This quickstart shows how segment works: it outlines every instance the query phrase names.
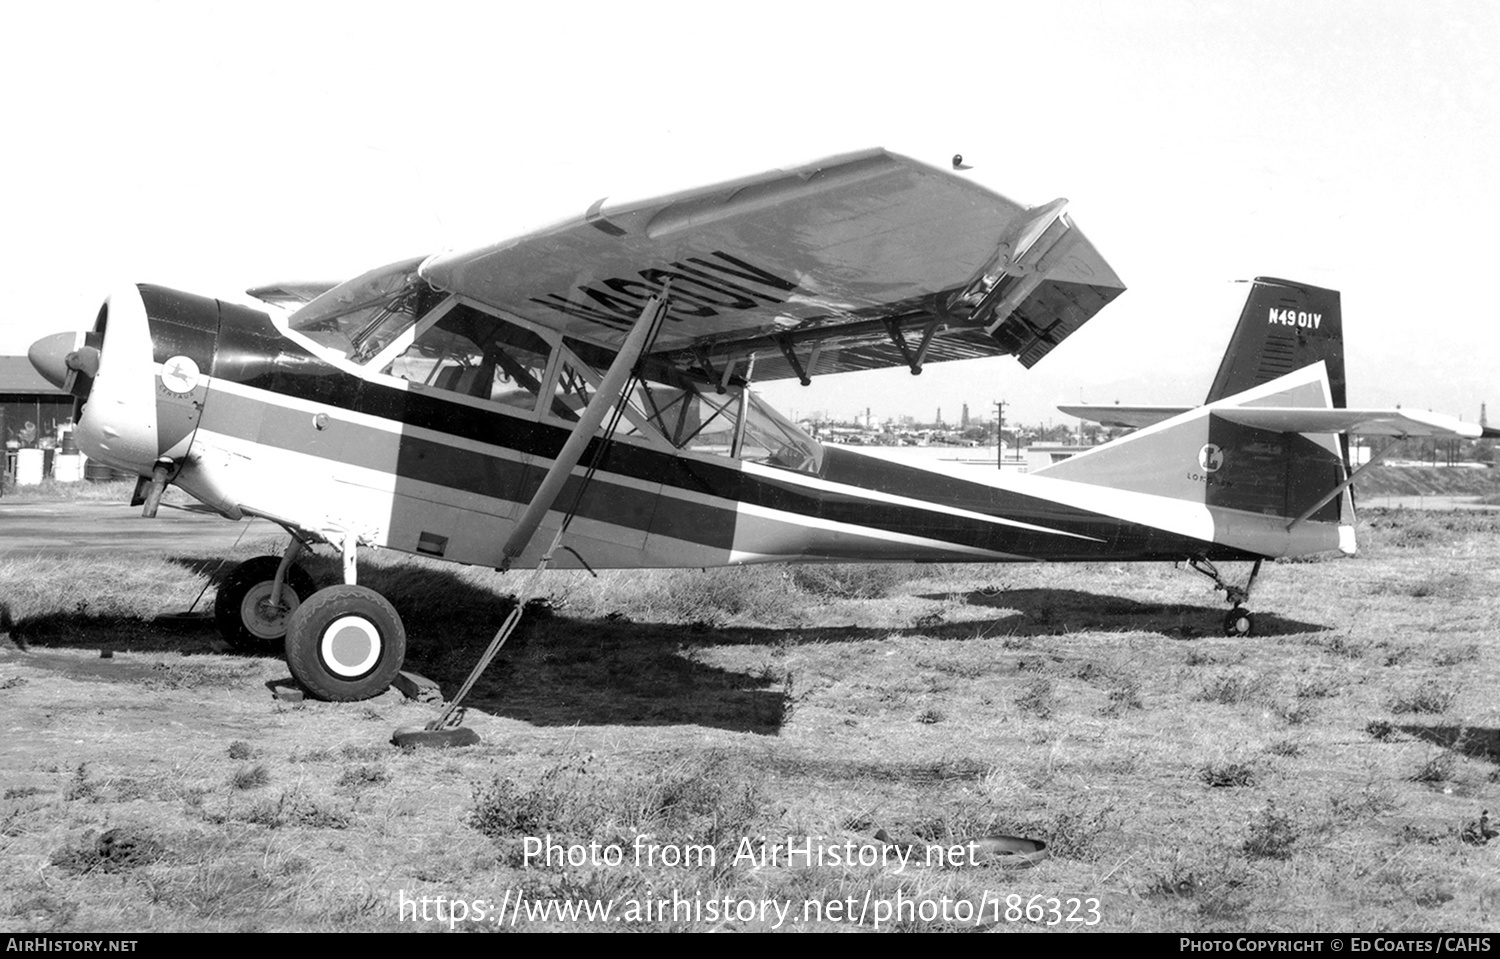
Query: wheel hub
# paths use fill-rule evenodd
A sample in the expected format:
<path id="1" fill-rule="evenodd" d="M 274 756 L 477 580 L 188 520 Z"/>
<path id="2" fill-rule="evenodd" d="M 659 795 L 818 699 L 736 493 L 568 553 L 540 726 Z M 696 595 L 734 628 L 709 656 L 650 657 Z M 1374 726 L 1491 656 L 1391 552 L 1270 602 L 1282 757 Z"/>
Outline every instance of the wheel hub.
<path id="1" fill-rule="evenodd" d="M 277 640 L 285 635 L 288 616 L 297 608 L 300 602 L 292 590 L 284 586 L 282 590 L 282 601 L 278 605 L 270 602 L 272 584 L 264 583 L 254 587 L 247 592 L 241 604 L 241 619 L 247 629 L 256 637 L 263 640 Z"/>
<path id="2" fill-rule="evenodd" d="M 1249 611 L 1241 607 L 1236 607 L 1227 613 L 1224 624 L 1225 635 L 1236 637 L 1242 637 L 1249 636 L 1253 631 L 1254 627 L 1253 618 Z"/>
<path id="3" fill-rule="evenodd" d="M 369 672 L 379 660 L 382 646 L 380 634 L 374 625 L 367 619 L 354 615 L 347 615 L 334 620 L 324 632 L 320 645 L 321 657 L 327 668 L 336 675 L 347 678 L 356 678 Z"/>

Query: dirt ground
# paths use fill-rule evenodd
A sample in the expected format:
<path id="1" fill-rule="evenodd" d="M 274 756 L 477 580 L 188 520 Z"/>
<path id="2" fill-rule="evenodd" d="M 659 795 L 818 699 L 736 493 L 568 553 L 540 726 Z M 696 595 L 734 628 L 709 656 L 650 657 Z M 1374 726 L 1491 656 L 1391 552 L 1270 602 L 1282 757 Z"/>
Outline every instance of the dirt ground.
<path id="1" fill-rule="evenodd" d="M 428 721 L 437 708 L 391 693 L 360 704 L 278 700 L 290 677 L 279 657 L 230 654 L 204 620 L 156 617 L 210 601 L 227 568 L 223 543 L 191 531 L 165 549 L 0 557 L 0 924 L 19 931 L 578 929 L 652 930 L 771 929 L 1274 931 L 1496 929 L 1500 920 L 1500 868 L 1486 811 L 1500 812 L 1500 517 L 1411 511 L 1368 512 L 1358 558 L 1267 565 L 1254 597 L 1258 635 L 1245 641 L 1218 635 L 1223 608 L 1201 577 L 1163 565 L 771 568 L 559 576 L 548 585 L 557 613 L 532 621 L 479 685 L 466 721 L 482 743 L 444 752 L 400 751 L 388 742 L 396 727 Z M 360 577 L 393 599 L 413 637 L 409 665 L 453 692 L 499 622 L 509 582 L 488 572 L 374 555 Z M 1042 862 L 911 867 L 741 857 L 786 842 L 875 851 L 969 842 L 1002 834 L 1045 842 Z M 860 920 L 828 910 L 848 899 L 959 910 Z M 624 849 L 624 862 L 529 855 L 547 839 L 561 850 Z M 706 902 L 785 905 L 790 914 L 708 915 Z M 695 902 L 698 912 L 672 916 L 641 907 L 664 898 Z M 249 535 L 230 555 L 234 561 L 275 547 L 274 538 Z M 96 509 L 80 505 L 69 536 L 84 536 Z M 715 862 L 668 861 L 689 849 L 713 849 Z M 404 903 L 446 901 L 446 920 Z M 1037 920 L 1007 910 L 1041 897 Z M 327 557 L 314 575 L 337 575 Z"/>

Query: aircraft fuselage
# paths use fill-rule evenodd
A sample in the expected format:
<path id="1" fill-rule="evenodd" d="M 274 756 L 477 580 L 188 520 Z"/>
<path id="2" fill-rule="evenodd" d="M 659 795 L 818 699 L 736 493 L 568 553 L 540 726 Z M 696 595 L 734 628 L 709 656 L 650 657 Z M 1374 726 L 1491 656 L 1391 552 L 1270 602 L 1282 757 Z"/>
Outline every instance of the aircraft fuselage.
<path id="1" fill-rule="evenodd" d="M 360 543 L 486 566 L 501 565 L 501 545 L 571 431 L 550 409 L 523 411 L 361 369 L 326 352 L 256 310 L 145 285 L 113 298 L 106 333 L 110 358 L 84 410 L 79 436 L 90 456 L 145 474 L 159 456 L 173 460 L 173 483 L 231 518 L 258 514 L 332 539 L 353 533 Z M 898 464 L 849 449 L 821 446 L 816 467 L 789 468 L 717 452 L 672 448 L 640 431 L 611 440 L 580 499 L 577 493 L 595 449 L 590 447 L 543 527 L 553 529 L 577 497 L 577 512 L 567 542 L 592 567 L 696 567 L 772 561 L 1128 561 L 1253 558 L 1257 554 L 1213 543 L 1211 522 L 1200 537 L 1182 533 L 1193 521 L 1180 515 L 1160 525 L 1087 507 L 1088 486 L 969 467 L 946 470 Z M 118 380 L 150 369 L 152 410 L 140 409 L 146 393 Z M 153 428 L 123 443 L 120 414 Z M 541 536 L 517 561 L 535 563 L 551 536 Z M 117 359 L 116 346 L 151 352 L 127 364 Z M 732 387 L 727 401 L 762 404 Z M 562 553 L 555 565 L 577 565 L 574 555 Z"/>

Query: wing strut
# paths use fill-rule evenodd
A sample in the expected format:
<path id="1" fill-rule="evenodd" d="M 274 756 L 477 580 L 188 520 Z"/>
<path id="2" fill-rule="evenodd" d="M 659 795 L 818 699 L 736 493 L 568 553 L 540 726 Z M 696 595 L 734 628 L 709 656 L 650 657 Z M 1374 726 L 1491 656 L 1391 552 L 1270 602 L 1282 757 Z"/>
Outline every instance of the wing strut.
<path id="1" fill-rule="evenodd" d="M 1305 521 L 1355 482 L 1355 480 L 1371 467 L 1376 465 L 1396 448 L 1405 437 L 1404 433 L 1372 456 L 1368 461 L 1350 473 L 1347 478 L 1335 486 L 1325 495 L 1285 527 L 1289 531 Z"/>
<path id="2" fill-rule="evenodd" d="M 670 286 L 648 301 L 590 401 L 503 548 L 501 570 L 505 571 L 529 544 L 546 513 L 552 508 L 565 483 L 609 411 L 620 401 L 637 362 L 658 319 L 663 313 Z"/>
<path id="3" fill-rule="evenodd" d="M 637 361 L 656 335 L 666 311 L 670 278 L 659 295 L 649 300 L 579 420 L 504 547 L 500 571 L 505 571 L 530 543 L 541 520 L 559 497 L 565 482 L 609 411 L 616 413 L 597 450 L 584 484 L 591 478 L 602 453 L 619 420 L 625 393 L 636 371 Z M 422 727 L 400 727 L 391 739 L 398 746 L 433 746 L 466 745 L 479 741 L 476 734 L 460 726 L 464 712 L 460 705 L 518 625 L 542 572 L 546 569 L 565 532 L 584 490 L 582 486 L 550 547 L 540 561 L 501 626 L 459 690 L 437 719 Z"/>
<path id="4" fill-rule="evenodd" d="M 810 378 L 796 355 L 794 348 L 789 339 L 783 335 L 776 337 L 776 343 L 786 358 L 802 386 L 809 386 L 811 382 Z"/>
<path id="5" fill-rule="evenodd" d="M 922 371 L 925 360 L 934 335 L 940 324 L 940 320 L 934 320 L 925 325 L 915 358 L 910 366 L 912 375 L 919 375 Z"/>
<path id="6" fill-rule="evenodd" d="M 915 375 L 920 372 L 920 361 L 912 355 L 903 334 L 899 320 L 889 319 L 884 322 L 887 333 L 892 342 L 897 346 L 903 359 Z"/>

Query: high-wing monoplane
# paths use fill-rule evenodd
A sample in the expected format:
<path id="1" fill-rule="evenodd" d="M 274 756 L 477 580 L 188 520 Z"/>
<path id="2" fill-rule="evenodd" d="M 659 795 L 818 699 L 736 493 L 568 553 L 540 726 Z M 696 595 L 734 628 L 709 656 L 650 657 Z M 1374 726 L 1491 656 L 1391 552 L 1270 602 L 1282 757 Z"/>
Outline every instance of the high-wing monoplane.
<path id="1" fill-rule="evenodd" d="M 147 284 L 109 296 L 90 332 L 49 336 L 31 347 L 35 367 L 78 399 L 76 439 L 88 456 L 143 477 L 138 493 L 149 516 L 170 483 L 231 519 L 265 517 L 291 534 L 286 553 L 244 562 L 219 587 L 219 627 L 234 644 L 283 643 L 293 676 L 314 695 L 339 701 L 373 696 L 390 685 L 405 657 L 405 629 L 390 602 L 356 581 L 360 545 L 485 566 L 700 567 L 769 562 L 1187 561 L 1213 578 L 1232 604 L 1225 631 L 1249 633 L 1248 587 L 1227 583 L 1213 564 L 1355 549 L 1350 467 L 1340 433 L 1480 436 L 1480 427 L 1430 413 L 1346 408 L 1338 293 L 1284 280 L 1257 279 L 1206 404 L 1193 408 L 1070 409 L 1140 429 L 1033 474 L 918 468 L 819 443 L 755 394 L 754 383 L 854 371 L 1010 355 L 1029 368 L 1115 298 L 1125 287 L 1058 201 L 1028 208 L 960 177 L 877 149 L 635 204 L 598 204 L 553 227 L 471 251 L 410 258 L 338 284 L 285 283 L 249 291 L 295 310 L 269 312 Z M 321 544 L 343 556 L 343 583 L 318 589 L 296 561 Z"/>

